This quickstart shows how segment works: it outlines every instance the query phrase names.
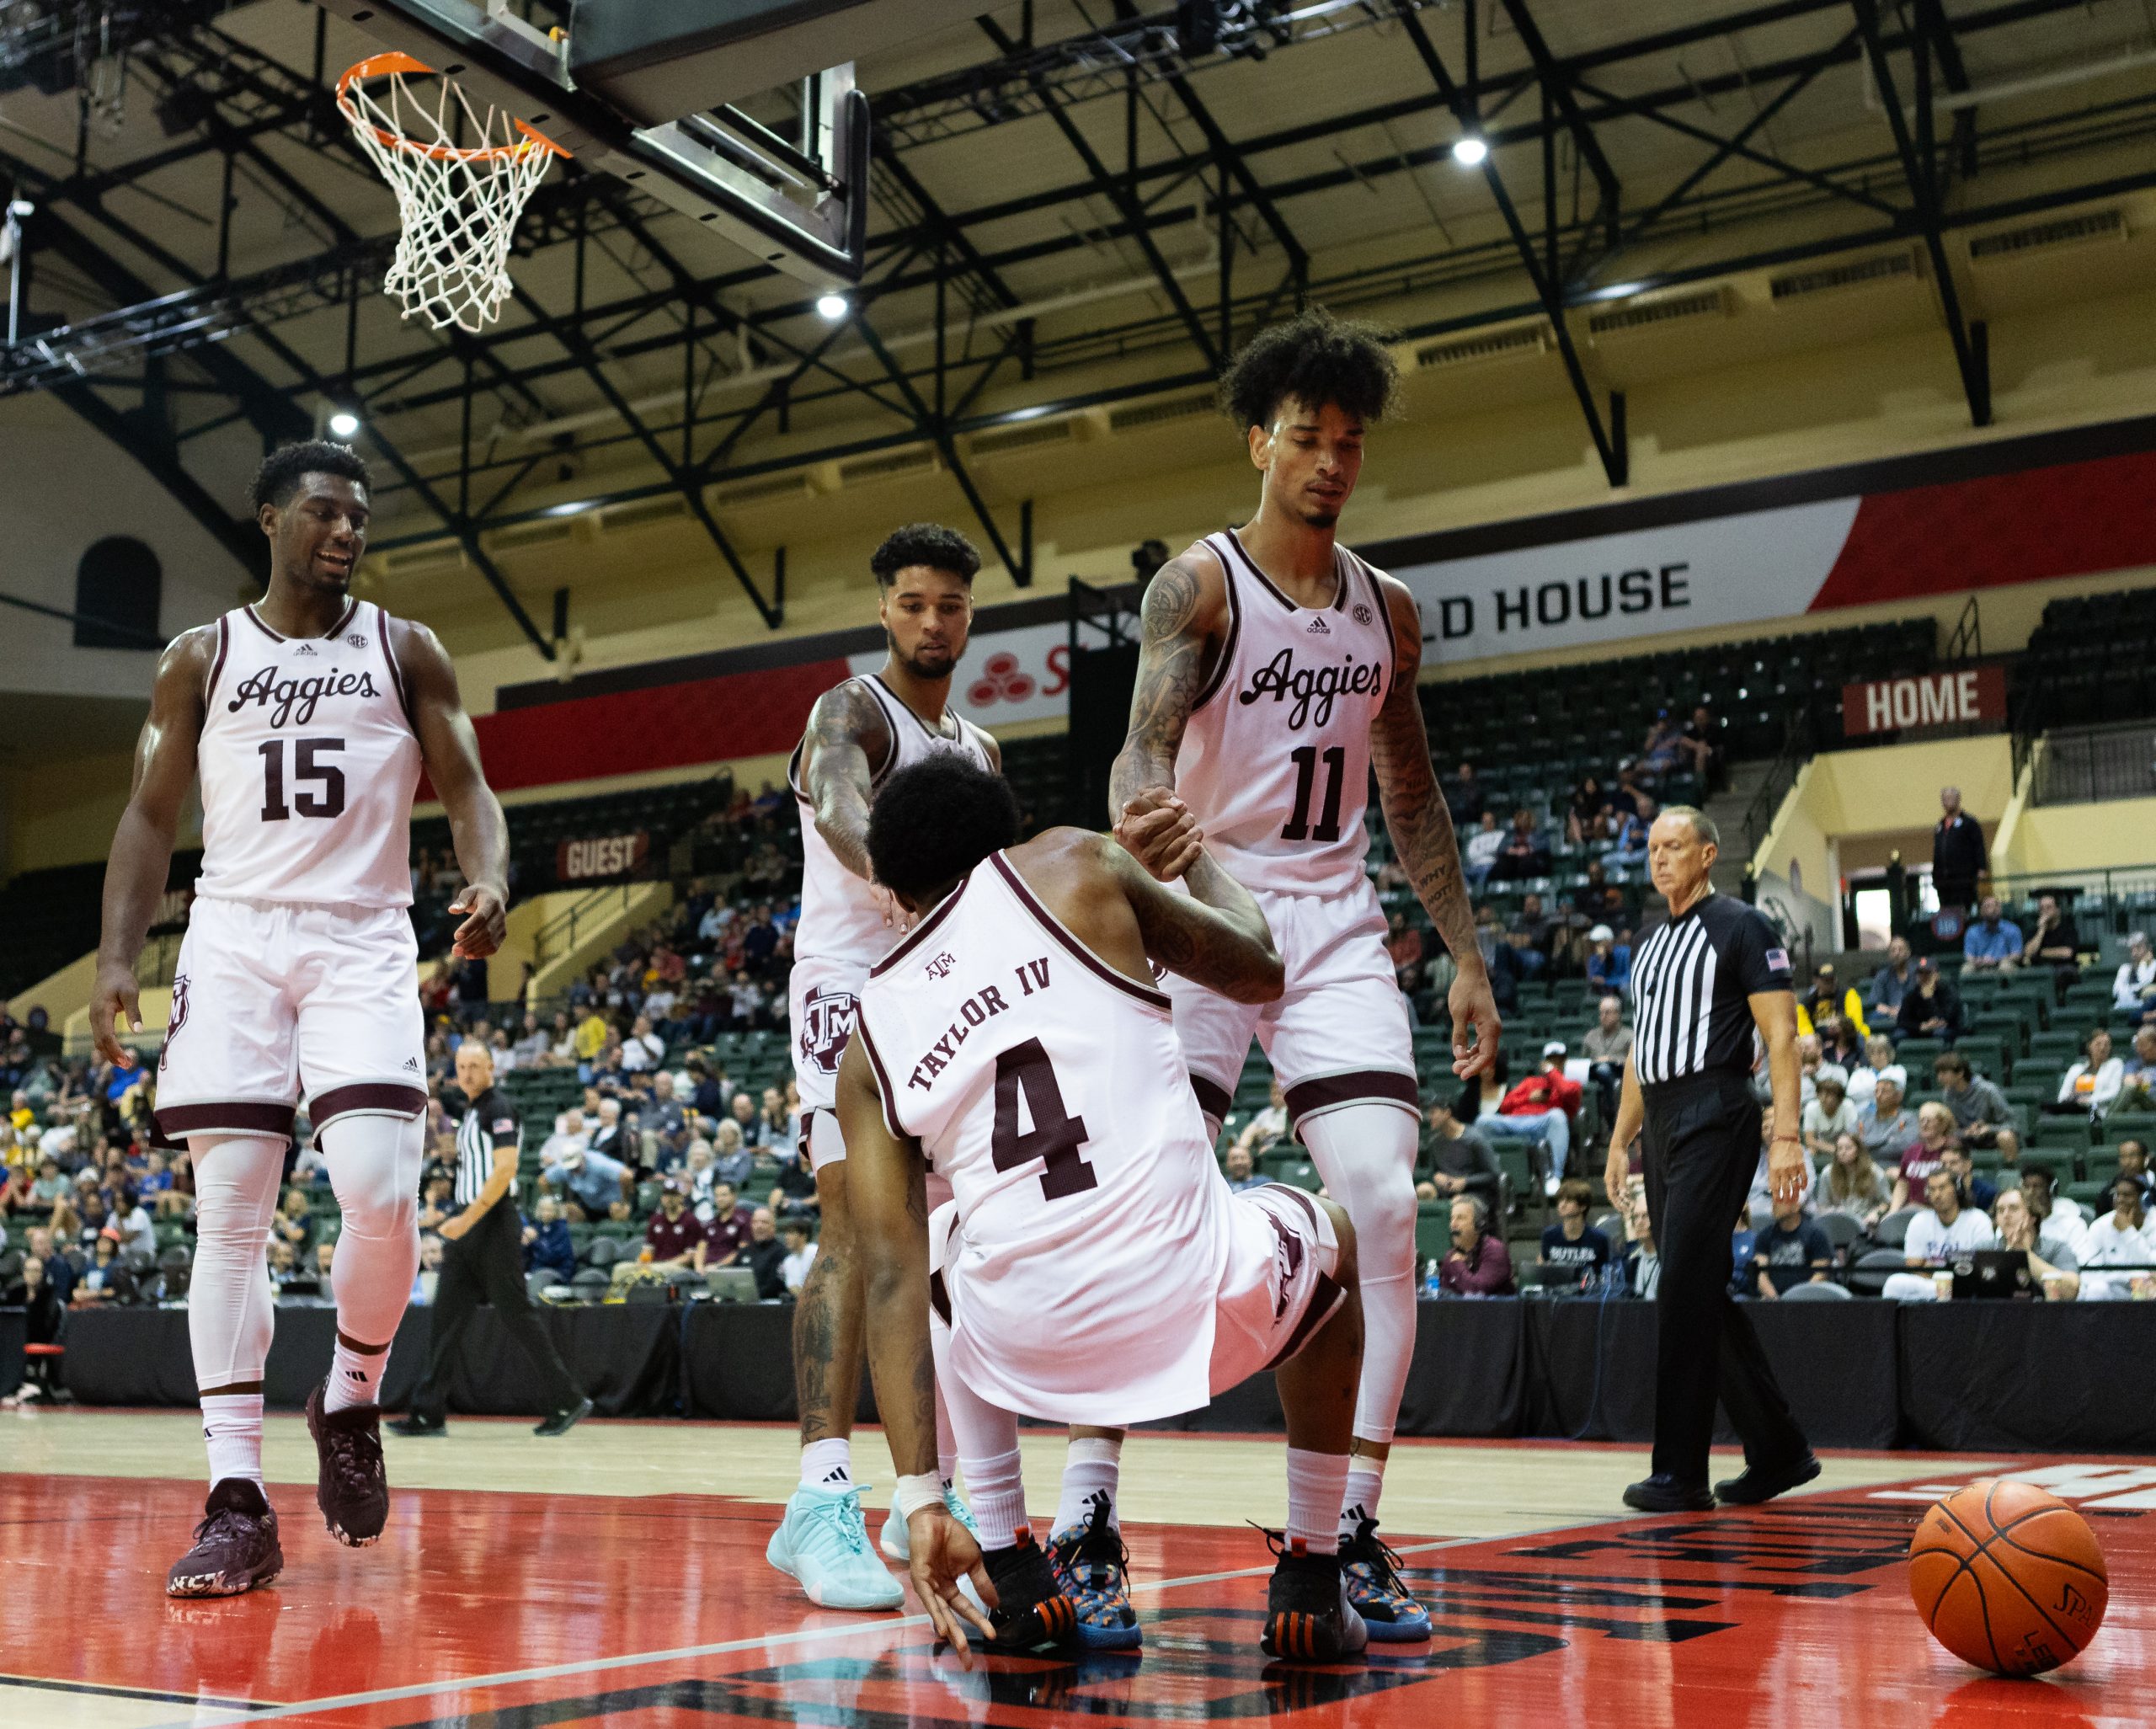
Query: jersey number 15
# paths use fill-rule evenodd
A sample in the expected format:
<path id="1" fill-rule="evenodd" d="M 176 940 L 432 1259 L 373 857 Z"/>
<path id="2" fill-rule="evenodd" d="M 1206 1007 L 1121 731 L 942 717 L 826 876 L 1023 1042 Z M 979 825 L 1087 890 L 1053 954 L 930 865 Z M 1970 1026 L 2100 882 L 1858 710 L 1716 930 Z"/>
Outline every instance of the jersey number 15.
<path id="1" fill-rule="evenodd" d="M 308 818 L 334 819 L 345 809 L 346 787 L 344 771 L 334 764 L 319 761 L 318 755 L 341 751 L 346 744 L 343 739 L 308 738 L 291 740 L 291 779 L 296 783 L 314 782 L 321 790 L 299 790 L 287 804 L 284 739 L 270 739 L 258 747 L 264 764 L 264 796 L 261 817 L 264 822 L 288 820 L 294 814 Z"/>

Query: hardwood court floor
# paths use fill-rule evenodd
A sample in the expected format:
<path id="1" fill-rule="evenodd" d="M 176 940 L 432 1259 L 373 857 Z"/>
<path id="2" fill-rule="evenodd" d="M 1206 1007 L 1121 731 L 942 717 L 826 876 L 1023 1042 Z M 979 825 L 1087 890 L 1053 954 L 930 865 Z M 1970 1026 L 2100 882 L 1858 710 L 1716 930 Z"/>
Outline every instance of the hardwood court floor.
<path id="1" fill-rule="evenodd" d="M 1126 1448 L 1124 1510 L 1145 1650 L 1073 1663 L 997 1658 L 967 1673 L 931 1646 L 919 1615 L 855 1616 L 816 1610 L 761 1556 L 795 1461 L 791 1432 L 778 1427 L 593 1422 L 552 1443 L 512 1422 L 460 1421 L 446 1440 L 388 1443 L 397 1502 L 382 1545 L 352 1552 L 328 1540 L 312 1507 L 313 1452 L 296 1417 L 273 1417 L 265 1459 L 281 1521 L 287 1571 L 271 1588 L 239 1599 L 173 1604 L 161 1595 L 163 1574 L 200 1514 L 200 1432 L 189 1414 L 61 1411 L 0 1418 L 0 1725 L 210 1725 L 259 1721 L 343 1726 L 709 1726 L 726 1717 L 841 1729 L 1033 1729 L 1080 1717 L 1119 1724 L 1292 1716 L 1297 1729 L 1467 1729 L 1562 1721 L 1669 1729 L 1827 1726 L 2125 1729 L 2156 1720 L 2156 1468 L 2130 1462 L 1838 1454 L 1812 1492 L 1755 1513 L 1651 1519 L 1622 1516 L 1616 1492 L 1645 1467 L 1637 1449 L 1542 1444 L 1403 1444 L 1387 1475 L 1387 1529 L 1438 1628 L 1428 1645 L 1374 1648 L 1368 1662 L 1317 1671 L 1269 1665 L 1255 1643 L 1270 1559 L 1245 1519 L 1280 1518 L 1285 1479 L 1278 1439 L 1139 1435 Z M 2110 1556 L 2114 1593 L 2106 1626 L 2082 1659 L 2047 1681 L 2009 1683 L 1982 1678 L 1930 1643 L 1907 1598 L 1902 1554 L 1925 1503 L 1976 1475 L 2033 1476 L 2084 1508 Z M 1036 1513 L 1049 1509 L 1062 1440 L 1042 1433 L 1026 1443 Z M 856 1449 L 862 1474 L 889 1481 L 879 1435 L 865 1431 Z"/>

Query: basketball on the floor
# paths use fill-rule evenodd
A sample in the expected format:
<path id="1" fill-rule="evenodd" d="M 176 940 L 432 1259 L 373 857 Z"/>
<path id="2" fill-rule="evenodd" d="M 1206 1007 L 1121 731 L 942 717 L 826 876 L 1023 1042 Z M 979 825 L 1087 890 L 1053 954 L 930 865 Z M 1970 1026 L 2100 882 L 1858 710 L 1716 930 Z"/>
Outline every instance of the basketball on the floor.
<path id="1" fill-rule="evenodd" d="M 2069 1506 L 2034 1486 L 2005 1480 L 1980 1480 L 1934 1504 L 1921 1521 L 1911 1544 L 1909 1586 L 1919 1612 L 1938 1641 L 1965 1662 L 2004 1676 L 2031 1676 L 2060 1667 L 2084 1648 L 2102 1623 L 2108 1600 L 2108 1575 L 2101 1550 L 2087 1522 Z"/>

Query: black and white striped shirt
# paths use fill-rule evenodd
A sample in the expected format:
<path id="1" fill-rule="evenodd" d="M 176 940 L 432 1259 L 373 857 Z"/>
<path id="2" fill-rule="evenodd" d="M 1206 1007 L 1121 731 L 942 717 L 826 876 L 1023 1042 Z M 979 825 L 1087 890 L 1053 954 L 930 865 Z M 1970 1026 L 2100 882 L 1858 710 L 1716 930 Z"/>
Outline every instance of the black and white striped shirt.
<path id="1" fill-rule="evenodd" d="M 520 1126 L 515 1107 L 499 1087 L 490 1087 L 471 1102 L 456 1130 L 457 1162 L 453 1201 L 460 1209 L 476 1203 L 494 1168 L 496 1148 L 518 1146 Z"/>
<path id="2" fill-rule="evenodd" d="M 1636 1036 L 1634 1055 L 1639 1081 L 1644 1087 L 1721 1070 L 1748 1075 L 1755 1059 L 1755 1029 L 1748 998 L 1761 991 L 1792 990 L 1792 970 L 1782 940 L 1763 915 L 1744 903 L 1711 892 L 1682 915 L 1652 930 L 1636 948 L 1631 978 Z"/>

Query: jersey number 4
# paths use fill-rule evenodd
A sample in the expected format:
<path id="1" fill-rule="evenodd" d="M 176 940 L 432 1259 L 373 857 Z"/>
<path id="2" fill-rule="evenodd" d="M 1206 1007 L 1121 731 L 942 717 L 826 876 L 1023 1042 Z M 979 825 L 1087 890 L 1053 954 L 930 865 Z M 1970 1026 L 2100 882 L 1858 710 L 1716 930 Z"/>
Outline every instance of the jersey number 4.
<path id="1" fill-rule="evenodd" d="M 1289 753 L 1298 771 L 1294 813 L 1282 831 L 1281 839 L 1293 840 L 1310 840 L 1329 843 L 1340 839 L 1340 816 L 1345 753 L 1342 746 L 1330 746 L 1321 753 L 1327 774 L 1321 814 L 1314 830 L 1310 823 L 1310 808 L 1319 752 L 1315 745 L 1303 745 Z"/>
<path id="2" fill-rule="evenodd" d="M 343 739 L 308 738 L 291 740 L 292 779 L 296 783 L 315 782 L 320 790 L 300 790 L 287 804 L 284 739 L 270 739 L 258 747 L 264 763 L 264 799 L 261 814 L 263 821 L 284 821 L 296 814 L 306 818 L 334 819 L 344 812 L 346 801 L 345 777 L 340 766 L 318 760 L 318 754 L 342 751 L 346 744 Z"/>
<path id="3" fill-rule="evenodd" d="M 995 1169 L 1004 1172 L 1038 1158 L 1046 1161 L 1040 1179 L 1046 1198 L 1059 1198 L 1097 1187 L 1095 1168 L 1078 1154 L 1089 1136 L 1083 1118 L 1070 1116 L 1051 1062 L 1038 1038 L 1023 1041 L 998 1054 L 991 1154 Z M 1019 1099 L 1022 1091 L 1033 1126 L 1029 1131 L 1020 1129 Z"/>

